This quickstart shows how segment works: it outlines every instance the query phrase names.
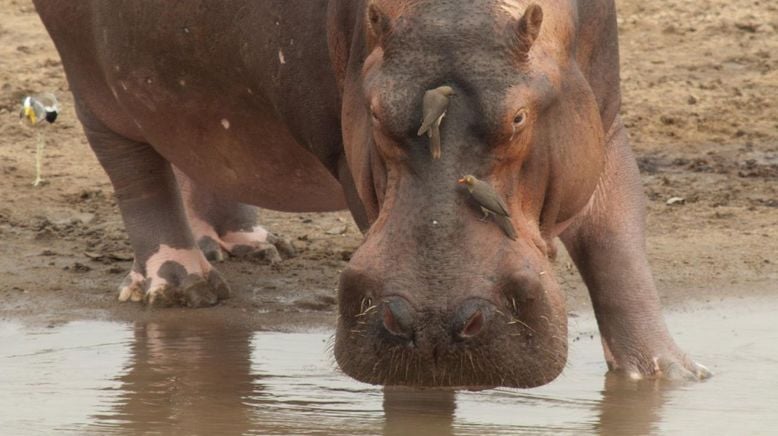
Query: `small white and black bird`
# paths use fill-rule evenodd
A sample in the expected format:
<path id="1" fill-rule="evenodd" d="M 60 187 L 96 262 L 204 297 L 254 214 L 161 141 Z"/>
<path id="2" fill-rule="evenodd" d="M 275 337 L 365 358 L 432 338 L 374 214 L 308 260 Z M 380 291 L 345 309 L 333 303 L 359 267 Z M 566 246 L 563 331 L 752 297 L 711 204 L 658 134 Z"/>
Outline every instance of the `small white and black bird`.
<path id="1" fill-rule="evenodd" d="M 446 114 L 451 96 L 455 95 L 454 90 L 449 86 L 441 86 L 434 89 L 426 91 L 423 97 L 422 108 L 422 123 L 416 135 L 420 136 L 426 133 L 430 139 L 430 149 L 433 159 L 440 159 L 441 152 L 440 126 L 443 118 Z"/>
<path id="2" fill-rule="evenodd" d="M 22 108 L 20 112 L 20 118 L 26 125 L 35 126 L 44 121 L 50 124 L 56 121 L 59 113 L 59 105 L 55 96 L 50 93 L 44 93 L 25 97 L 22 103 Z"/>
<path id="3" fill-rule="evenodd" d="M 59 105 L 55 96 L 50 93 L 42 93 L 35 95 L 25 97 L 22 102 L 22 107 L 20 113 L 20 119 L 22 123 L 37 130 L 36 159 L 36 177 L 32 186 L 39 186 L 43 180 L 41 177 L 42 169 L 43 150 L 45 145 L 45 141 L 42 130 L 38 128 L 55 122 L 59 113 Z"/>

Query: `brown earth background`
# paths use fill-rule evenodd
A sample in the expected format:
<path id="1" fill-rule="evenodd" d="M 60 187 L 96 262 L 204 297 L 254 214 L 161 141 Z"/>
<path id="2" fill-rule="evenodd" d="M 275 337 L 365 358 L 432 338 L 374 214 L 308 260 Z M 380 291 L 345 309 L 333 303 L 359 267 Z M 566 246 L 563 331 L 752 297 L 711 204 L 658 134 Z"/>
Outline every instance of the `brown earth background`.
<path id="1" fill-rule="evenodd" d="M 622 112 L 638 157 L 648 202 L 648 251 L 663 302 L 679 310 L 691 310 L 712 299 L 778 291 L 778 4 L 768 1 L 680 0 L 618 0 L 623 98 Z M 57 322 L 83 317 L 133 320 L 159 316 L 193 316 L 185 309 L 153 311 L 134 304 L 119 304 L 116 287 L 131 266 L 131 252 L 108 181 L 87 144 L 75 115 L 59 58 L 29 0 L 0 0 L 0 318 L 23 318 Z M 260 328 L 288 330 L 333 324 L 338 275 L 362 238 L 348 213 L 293 214 L 262 211 L 262 222 L 267 228 L 292 240 L 300 255 L 273 266 L 259 259 L 230 259 L 217 265 L 232 286 L 234 297 L 214 308 L 197 311 L 229 321 L 242 321 Z M 59 120 L 45 129 L 44 186 L 34 187 L 36 132 L 19 124 L 18 112 L 23 95 L 46 91 L 55 92 L 63 106 Z M 563 285 L 572 311 L 584 310 L 589 304 L 585 289 L 565 254 L 557 260 L 556 275 Z M 667 204 L 675 196 L 684 200 Z"/>

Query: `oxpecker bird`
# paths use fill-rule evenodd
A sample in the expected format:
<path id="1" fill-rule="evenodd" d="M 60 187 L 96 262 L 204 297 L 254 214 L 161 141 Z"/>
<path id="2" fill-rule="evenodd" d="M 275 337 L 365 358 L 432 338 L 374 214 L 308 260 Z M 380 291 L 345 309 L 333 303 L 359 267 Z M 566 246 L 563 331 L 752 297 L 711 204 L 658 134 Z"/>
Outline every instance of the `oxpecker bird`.
<path id="1" fill-rule="evenodd" d="M 510 219 L 510 214 L 504 201 L 491 185 L 478 179 L 472 175 L 466 175 L 458 180 L 458 183 L 465 185 L 473 198 L 478 204 L 484 214 L 482 220 L 487 219 L 489 215 L 494 215 L 497 223 L 510 239 L 516 240 L 517 234 Z"/>
<path id="2" fill-rule="evenodd" d="M 449 103 L 450 96 L 456 95 L 454 91 L 450 86 L 439 86 L 441 87 L 426 91 L 423 97 L 423 113 L 421 126 L 418 131 L 417 135 L 420 136 L 426 133 L 430 139 L 430 149 L 433 159 L 439 159 L 441 155 L 440 125 L 442 120 L 446 113 Z"/>

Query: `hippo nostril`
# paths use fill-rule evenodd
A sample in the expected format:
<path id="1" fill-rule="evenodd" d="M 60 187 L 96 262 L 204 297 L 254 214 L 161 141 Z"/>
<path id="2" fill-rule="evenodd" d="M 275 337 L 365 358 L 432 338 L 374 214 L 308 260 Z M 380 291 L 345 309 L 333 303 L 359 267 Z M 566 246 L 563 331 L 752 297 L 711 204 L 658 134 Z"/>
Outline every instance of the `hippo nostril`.
<path id="1" fill-rule="evenodd" d="M 474 298 L 466 301 L 459 307 L 455 315 L 453 324 L 456 337 L 461 340 L 470 339 L 480 334 L 485 328 L 490 316 L 493 311 L 494 306 L 487 301 L 479 298 Z"/>
<path id="2" fill-rule="evenodd" d="M 414 316 L 412 310 L 407 301 L 400 297 L 396 297 L 384 301 L 383 314 L 383 324 L 385 329 L 393 335 L 408 339 L 413 339 Z"/>
<path id="3" fill-rule="evenodd" d="M 460 333 L 461 338 L 466 338 L 474 336 L 478 334 L 481 330 L 483 326 L 484 322 L 484 318 L 482 313 L 480 310 L 473 314 L 470 318 Z"/>

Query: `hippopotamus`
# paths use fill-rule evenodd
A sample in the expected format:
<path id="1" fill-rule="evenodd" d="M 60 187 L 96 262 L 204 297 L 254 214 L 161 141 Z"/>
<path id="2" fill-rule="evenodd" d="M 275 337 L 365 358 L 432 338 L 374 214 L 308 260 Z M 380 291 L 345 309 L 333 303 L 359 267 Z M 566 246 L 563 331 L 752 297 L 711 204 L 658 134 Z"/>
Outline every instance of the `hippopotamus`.
<path id="1" fill-rule="evenodd" d="M 119 299 L 158 305 L 208 306 L 229 295 L 229 288 L 210 262 L 225 251 L 235 254 L 281 245 L 283 240 L 258 224 L 254 207 L 293 212 L 349 210 L 365 237 L 340 276 L 334 355 L 342 371 L 358 380 L 375 384 L 426 387 L 532 387 L 551 382 L 563 369 L 567 359 L 567 315 L 564 296 L 552 272 L 556 237 L 565 245 L 589 289 L 608 367 L 631 377 L 705 378 L 711 373 L 680 350 L 666 327 L 645 250 L 645 206 L 638 169 L 620 115 L 619 57 L 614 0 L 252 0 L 166 2 L 37 0 L 36 7 L 59 52 L 86 138 L 109 177 L 134 251 L 134 265 L 120 288 Z M 491 197 L 503 201 L 513 237 L 483 215 L 459 180 L 467 174 L 488 185 Z M 430 138 L 420 133 L 424 94 L 435 89 L 447 90 L 434 125 L 441 152 L 430 155 Z"/>

